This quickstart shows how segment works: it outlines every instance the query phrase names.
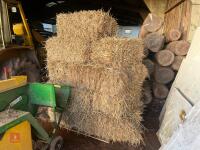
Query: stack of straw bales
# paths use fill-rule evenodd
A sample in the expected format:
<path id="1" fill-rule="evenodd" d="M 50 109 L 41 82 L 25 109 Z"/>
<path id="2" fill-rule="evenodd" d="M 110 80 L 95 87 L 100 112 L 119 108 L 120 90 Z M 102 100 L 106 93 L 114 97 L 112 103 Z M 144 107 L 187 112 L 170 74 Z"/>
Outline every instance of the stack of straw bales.
<path id="1" fill-rule="evenodd" d="M 88 56 L 90 52 L 91 43 L 100 39 L 104 37 L 117 35 L 116 34 L 117 30 L 117 23 L 114 19 L 110 17 L 108 13 L 104 13 L 103 11 L 81 11 L 77 13 L 61 14 L 57 15 L 57 35 L 59 36 L 51 38 L 47 41 L 46 48 L 48 49 L 47 56 L 51 57 L 54 61 L 61 60 L 63 60 L 68 63 L 83 63 L 88 62 Z M 50 56 L 53 55 L 52 57 Z"/>
<path id="2" fill-rule="evenodd" d="M 58 35 L 49 39 L 46 43 L 47 53 L 47 62 L 49 73 L 50 82 L 62 84 L 68 84 L 73 86 L 72 97 L 69 107 L 63 118 L 66 127 L 74 128 L 81 132 L 101 138 L 108 141 L 127 142 L 133 144 L 139 144 L 142 140 L 141 115 L 143 107 L 141 100 L 141 92 L 143 82 L 147 74 L 147 70 L 142 63 L 143 55 L 143 45 L 141 41 L 137 39 L 123 39 L 115 37 L 117 28 L 117 23 L 109 14 L 101 11 L 83 11 L 67 14 L 61 14 L 57 16 L 57 21 Z"/>

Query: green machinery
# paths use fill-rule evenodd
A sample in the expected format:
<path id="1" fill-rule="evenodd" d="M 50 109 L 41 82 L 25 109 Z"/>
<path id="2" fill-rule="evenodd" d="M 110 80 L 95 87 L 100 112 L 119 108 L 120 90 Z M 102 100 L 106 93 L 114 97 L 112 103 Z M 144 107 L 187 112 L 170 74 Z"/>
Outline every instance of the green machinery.
<path id="1" fill-rule="evenodd" d="M 0 117 L 1 121 L 5 119 L 6 120 L 0 123 L 0 135 L 2 135 L 11 128 L 12 128 L 24 121 L 28 121 L 32 127 L 32 131 L 37 137 L 39 139 L 47 143 L 43 149 L 50 147 L 51 143 L 54 142 L 54 148 L 50 149 L 60 149 L 61 145 L 55 145 L 55 138 L 57 143 L 57 144 L 61 144 L 62 142 L 60 138 L 56 138 L 55 135 L 56 129 L 58 129 L 61 119 L 62 113 L 65 109 L 69 99 L 71 90 L 70 86 L 64 85 L 60 85 L 46 84 L 36 83 L 24 84 L 23 86 L 19 86 L 14 88 L 10 88 L 6 90 L 1 90 L 1 88 L 5 88 L 5 86 L 9 86 L 9 80 L 4 83 L 3 87 L 0 81 Z M 54 130 L 50 136 L 45 130 L 38 122 L 35 118 L 36 113 L 39 106 L 46 106 L 52 108 L 55 115 Z M 6 117 L 5 114 L 8 114 L 11 113 L 11 117 Z M 60 114 L 56 120 L 56 113 Z M 10 84 L 14 86 L 14 82 L 11 82 Z"/>

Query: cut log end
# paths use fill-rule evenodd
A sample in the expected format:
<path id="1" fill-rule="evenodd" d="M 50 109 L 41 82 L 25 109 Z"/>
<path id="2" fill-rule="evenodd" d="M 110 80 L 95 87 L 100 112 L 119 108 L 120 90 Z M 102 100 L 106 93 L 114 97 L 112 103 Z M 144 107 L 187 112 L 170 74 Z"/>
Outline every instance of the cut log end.
<path id="1" fill-rule="evenodd" d="M 164 66 L 170 66 L 174 61 L 174 57 L 175 59 L 174 53 L 168 50 L 161 50 L 163 51 L 159 51 L 155 56 L 156 60 L 157 61 L 159 65 Z"/>
<path id="2" fill-rule="evenodd" d="M 181 34 L 180 30 L 176 29 L 173 29 L 169 31 L 170 32 L 166 34 L 166 41 L 168 42 L 177 41 L 181 38 L 182 32 Z"/>
<path id="3" fill-rule="evenodd" d="M 168 43 L 166 47 L 166 49 L 167 49 L 174 53 L 175 51 L 176 46 L 178 42 L 179 41 L 175 41 Z"/>
<path id="4" fill-rule="evenodd" d="M 153 93 L 155 98 L 162 99 L 166 98 L 168 95 L 169 91 L 167 87 L 168 86 L 166 86 L 162 84 L 155 83 L 153 86 Z"/>
<path id="5" fill-rule="evenodd" d="M 180 56 L 185 56 L 188 52 L 190 45 L 190 43 L 184 40 L 180 40 L 182 41 L 174 41 L 169 43 L 166 47 L 166 49 L 170 50 L 171 51 L 177 55 Z"/>
<path id="6" fill-rule="evenodd" d="M 144 42 L 145 48 L 146 48 L 152 51 L 153 52 L 157 52 L 162 49 L 163 49 L 165 41 L 165 37 L 164 36 L 159 34 L 155 32 L 156 33 L 151 33 L 146 36 L 144 40 Z"/>
<path id="7" fill-rule="evenodd" d="M 175 77 L 175 73 L 174 72 L 171 68 L 167 67 L 156 66 L 155 68 L 154 77 L 154 78 L 157 83 L 166 84 L 170 83 L 174 78 Z"/>
<path id="8" fill-rule="evenodd" d="M 186 57 L 183 56 L 176 56 L 174 61 L 171 67 L 172 67 L 173 70 L 178 71 L 184 58 Z"/>
<path id="9" fill-rule="evenodd" d="M 183 56 L 187 54 L 190 46 L 190 43 L 186 41 L 182 40 L 180 41 L 178 41 L 175 47 L 175 49 L 174 53 L 179 56 Z"/>
<path id="10" fill-rule="evenodd" d="M 163 19 L 158 16 L 154 14 L 152 14 L 150 13 L 144 21 L 143 25 L 146 31 L 151 32 L 155 32 L 159 30 L 163 24 L 164 20 L 163 22 Z"/>

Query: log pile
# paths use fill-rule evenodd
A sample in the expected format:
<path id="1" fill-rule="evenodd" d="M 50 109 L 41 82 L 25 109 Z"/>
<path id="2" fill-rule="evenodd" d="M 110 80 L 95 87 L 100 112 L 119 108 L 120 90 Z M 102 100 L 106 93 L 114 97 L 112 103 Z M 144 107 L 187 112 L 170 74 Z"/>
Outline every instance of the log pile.
<path id="1" fill-rule="evenodd" d="M 182 33 L 179 29 L 174 29 L 170 30 L 168 34 L 162 34 L 163 24 L 163 20 L 157 16 L 153 14 L 149 14 L 142 25 L 139 37 L 143 39 L 145 48 L 144 51 L 146 58 L 142 61 L 148 69 L 149 73 L 149 77 L 143 86 L 144 92 L 144 103 L 148 104 L 155 101 L 160 104 L 164 104 L 165 100 L 168 95 L 169 90 L 173 81 L 174 81 L 176 74 L 179 69 L 181 64 L 187 53 L 191 44 L 186 41 L 181 39 Z"/>

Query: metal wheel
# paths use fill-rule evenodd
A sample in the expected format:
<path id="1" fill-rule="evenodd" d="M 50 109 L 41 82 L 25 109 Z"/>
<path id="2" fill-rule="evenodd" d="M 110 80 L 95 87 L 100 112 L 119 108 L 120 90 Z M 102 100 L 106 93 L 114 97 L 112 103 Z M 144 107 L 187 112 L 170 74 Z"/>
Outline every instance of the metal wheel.
<path id="1" fill-rule="evenodd" d="M 62 150 L 64 145 L 64 142 L 62 137 L 60 136 L 58 136 L 54 138 L 50 144 L 50 149 L 48 150 Z"/>
<path id="2" fill-rule="evenodd" d="M 37 141 L 33 140 L 32 140 L 32 149 L 35 150 L 47 150 L 49 147 L 50 146 L 42 141 L 38 140 Z"/>

